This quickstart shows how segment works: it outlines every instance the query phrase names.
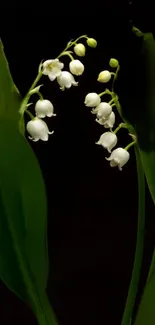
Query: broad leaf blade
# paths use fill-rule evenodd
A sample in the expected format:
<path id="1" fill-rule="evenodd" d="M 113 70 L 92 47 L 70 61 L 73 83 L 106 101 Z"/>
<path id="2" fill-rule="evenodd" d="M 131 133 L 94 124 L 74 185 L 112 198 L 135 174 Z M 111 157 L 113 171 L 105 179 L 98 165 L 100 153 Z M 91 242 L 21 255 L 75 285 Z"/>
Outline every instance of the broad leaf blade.
<path id="1" fill-rule="evenodd" d="M 51 325 L 56 324 L 55 317 L 46 295 L 45 291 L 47 283 L 48 269 L 48 260 L 46 235 L 47 211 L 46 195 L 44 182 L 38 162 L 27 140 L 19 133 L 18 126 L 19 117 L 18 112 L 21 99 L 18 91 L 13 82 L 3 50 L 2 42 L 0 44 L 0 150 L 1 154 L 0 165 L 0 277 L 8 287 L 11 290 L 31 307 L 40 325 Z"/>
<path id="2" fill-rule="evenodd" d="M 19 118 L 18 114 L 19 106 L 20 108 L 21 97 L 19 92 L 13 81 L 12 76 L 11 76 L 8 63 L 4 53 L 2 41 L 0 39 L 0 116 L 3 115 L 11 115 L 12 119 L 17 119 Z"/>
<path id="3" fill-rule="evenodd" d="M 25 300 L 25 294 L 19 281 L 17 280 L 24 276 L 19 272 L 20 264 L 14 248 L 18 245 L 23 258 L 29 266 L 33 275 L 36 285 L 39 290 L 44 290 L 47 282 L 48 268 L 48 264 L 46 238 L 46 223 L 47 213 L 45 188 L 44 183 L 37 160 L 25 138 L 17 131 L 8 119 L 1 118 L 0 137 L 1 158 L 0 161 L 0 227 L 1 231 L 0 240 L 0 276 L 6 284 L 5 276 L 10 279 L 11 289 L 13 291 Z M 6 267 L 4 267 L 3 263 L 6 263 Z M 13 260 L 18 262 L 12 263 Z"/>
<path id="4" fill-rule="evenodd" d="M 146 177 L 148 185 L 152 198 L 155 204 L 155 41 L 151 33 L 144 34 L 143 39 L 141 56 L 142 70 L 144 74 L 143 83 L 143 95 L 141 95 L 143 102 L 143 110 L 145 114 L 144 120 L 145 124 L 143 131 L 140 135 L 138 133 L 138 138 L 140 145 L 140 153 L 142 162 Z M 140 127 L 139 126 L 142 122 L 139 121 L 136 125 L 137 131 Z"/>
<path id="5" fill-rule="evenodd" d="M 125 94 L 126 98 L 123 99 L 123 88 L 121 89 L 120 98 L 122 97 L 122 109 L 123 115 L 127 121 L 129 121 L 132 127 L 134 127 L 138 141 L 139 151 L 147 182 L 152 198 L 155 204 L 155 42 L 152 33 L 147 33 L 145 34 L 140 34 L 140 37 L 137 37 L 137 49 L 132 45 L 132 49 L 129 54 L 126 75 Z M 134 325 L 151 325 L 155 324 L 155 269 L 154 258 L 153 258 L 149 276 L 145 287 L 144 292 L 138 311 Z"/>
<path id="6" fill-rule="evenodd" d="M 148 280 L 147 283 L 145 287 L 144 293 L 138 310 L 134 324 L 135 325 L 154 325 L 155 323 L 155 274 L 154 271 Z M 154 267 L 155 269 L 155 264 Z"/>
<path id="7" fill-rule="evenodd" d="M 1 157 L 0 162 L 0 188 L 3 201 L 3 205 L 5 208 L 5 215 L 13 220 L 16 227 L 17 238 L 22 250 L 22 247 L 35 276 L 38 287 L 45 288 L 47 279 L 48 267 L 48 263 L 46 241 L 46 222 L 47 216 L 46 201 L 45 186 L 37 160 L 31 148 L 27 142 L 12 125 L 9 120 L 1 119 L 0 138 Z"/>
<path id="8" fill-rule="evenodd" d="M 126 55 L 125 66 L 121 66 L 124 72 L 120 74 L 120 83 L 121 83 L 119 91 L 120 101 L 122 108 L 122 114 L 125 119 L 134 129 L 137 136 L 140 154 L 145 174 L 152 198 L 155 200 L 155 170 L 154 166 L 155 162 L 155 42 L 152 33 L 147 33 L 140 37 L 134 36 L 134 38 L 129 46 L 128 54 Z"/>

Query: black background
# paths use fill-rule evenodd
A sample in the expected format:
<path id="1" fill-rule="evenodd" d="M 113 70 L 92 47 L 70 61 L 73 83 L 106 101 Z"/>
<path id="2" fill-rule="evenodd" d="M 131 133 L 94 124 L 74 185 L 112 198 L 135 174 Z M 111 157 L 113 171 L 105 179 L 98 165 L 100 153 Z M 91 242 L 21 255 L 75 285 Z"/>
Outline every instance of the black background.
<path id="1" fill-rule="evenodd" d="M 56 130 L 47 143 L 40 142 L 31 144 L 37 156 L 45 179 L 48 199 L 48 234 L 50 265 L 50 273 L 48 287 L 49 298 L 55 310 L 60 325 L 95 324 L 120 324 L 128 289 L 133 263 L 136 239 L 137 221 L 137 180 L 134 150 L 130 149 L 131 159 L 121 172 L 109 167 L 109 163 L 105 159 L 107 152 L 95 144 L 104 129 L 94 121 L 89 109 L 84 106 L 84 97 L 89 92 L 100 92 L 104 90 L 104 86 L 96 82 L 98 73 L 108 67 L 109 57 L 117 57 L 125 70 L 126 56 L 133 48 L 130 19 L 138 27 L 145 31 L 155 32 L 151 5 L 148 1 L 145 5 L 137 1 L 130 6 L 128 2 L 114 1 L 109 4 L 105 1 L 92 3 L 76 1 L 71 3 L 55 3 L 49 2 L 20 4 L 16 2 L 1 5 L 1 36 L 14 80 L 23 97 L 36 76 L 38 66 L 41 60 L 56 57 L 62 50 L 70 39 L 74 39 L 83 34 L 93 37 L 98 40 L 98 47 L 94 49 L 87 49 L 86 57 L 81 59 L 85 65 L 85 74 L 77 79 L 80 86 L 61 92 L 56 82 L 51 83 L 47 78 L 43 78 L 44 86 L 42 90 L 44 96 L 53 102 L 58 117 L 46 120 L 50 130 Z M 36 320 L 28 307 L 17 298 L 1 282 L 0 287 L 0 324 L 36 324 Z M 137 306 L 144 283 L 154 244 L 155 225 L 154 220 L 154 207 L 147 189 L 146 227 L 143 266 L 136 305 Z M 125 131 L 119 131 L 119 146 L 125 146 L 131 140 Z M 68 68 L 68 58 L 64 58 L 65 68 Z M 116 124 L 121 121 L 118 116 Z"/>

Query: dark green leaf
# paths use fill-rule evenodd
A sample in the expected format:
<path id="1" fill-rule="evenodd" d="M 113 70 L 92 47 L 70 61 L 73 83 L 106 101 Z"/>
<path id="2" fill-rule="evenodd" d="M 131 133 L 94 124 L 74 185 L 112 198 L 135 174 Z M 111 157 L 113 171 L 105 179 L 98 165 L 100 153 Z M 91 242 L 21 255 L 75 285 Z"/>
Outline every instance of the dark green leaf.
<path id="1" fill-rule="evenodd" d="M 3 45 L 0 39 L 0 116 L 3 115 L 11 116 L 12 119 L 15 120 L 19 119 L 18 112 L 20 105 L 21 101 L 21 97 L 19 92 L 17 88 L 14 83 L 10 73 L 8 63 L 3 50 Z"/>
<path id="2" fill-rule="evenodd" d="M 134 128 L 137 137 L 139 150 L 140 155 L 147 182 L 152 198 L 155 204 L 155 42 L 152 33 L 136 33 L 136 42 L 134 41 L 136 45 L 130 44 L 130 48 L 126 62 L 126 68 L 124 76 L 124 84 L 121 85 L 120 95 L 120 99 L 122 106 L 122 113 L 125 118 Z M 145 287 L 144 292 L 138 311 L 134 325 L 151 325 L 155 324 L 155 265 L 153 257 L 150 273 Z"/>
<path id="3" fill-rule="evenodd" d="M 40 325 L 52 325 L 56 324 L 55 317 L 49 303 L 45 292 L 47 283 L 48 271 L 48 261 L 46 232 L 47 224 L 47 210 L 45 186 L 41 171 L 37 160 L 27 140 L 19 133 L 18 126 L 19 115 L 18 117 L 19 106 L 21 99 L 19 93 L 14 84 L 8 68 L 8 64 L 3 51 L 2 43 L 0 43 L 0 150 L 1 154 L 0 165 L 0 277 L 7 286 L 12 291 L 29 305 L 33 311 Z"/>
<path id="4" fill-rule="evenodd" d="M 41 299 L 47 285 L 48 267 L 48 262 L 46 238 L 46 223 L 47 217 L 46 196 L 44 182 L 42 176 L 37 160 L 31 148 L 23 136 L 15 129 L 10 120 L 1 117 L 0 138 L 0 148 L 1 152 L 0 167 L 0 277 L 8 287 L 11 290 L 18 296 L 29 304 L 36 313 L 36 306 Z M 41 311 L 41 305 L 39 308 Z"/>

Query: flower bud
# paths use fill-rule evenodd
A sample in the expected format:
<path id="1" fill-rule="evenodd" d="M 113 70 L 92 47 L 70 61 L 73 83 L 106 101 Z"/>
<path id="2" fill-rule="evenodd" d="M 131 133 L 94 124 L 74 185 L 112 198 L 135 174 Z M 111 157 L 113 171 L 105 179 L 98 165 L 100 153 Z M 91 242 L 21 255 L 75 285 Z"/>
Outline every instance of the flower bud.
<path id="1" fill-rule="evenodd" d="M 111 73 L 107 70 L 103 70 L 105 71 L 100 72 L 98 76 L 97 81 L 102 82 L 100 83 L 105 83 L 109 82 L 111 78 Z"/>
<path id="2" fill-rule="evenodd" d="M 111 153 L 111 150 L 114 149 L 112 148 L 116 146 L 117 142 L 117 137 L 114 133 L 110 132 L 107 132 L 103 133 L 100 137 L 100 138 L 98 142 L 96 142 L 96 144 L 101 145 Z"/>
<path id="3" fill-rule="evenodd" d="M 80 62 L 82 61 L 76 60 L 72 60 L 69 64 L 69 68 L 71 73 L 77 76 L 82 75 L 82 74 L 84 71 L 84 65 Z"/>
<path id="4" fill-rule="evenodd" d="M 101 101 L 101 100 L 100 96 L 96 93 L 88 93 L 85 98 L 84 104 L 88 107 L 95 107 L 99 105 Z"/>
<path id="5" fill-rule="evenodd" d="M 97 44 L 97 41 L 93 38 L 88 38 L 87 41 L 86 41 L 88 46 L 92 48 L 96 48 Z"/>
<path id="6" fill-rule="evenodd" d="M 85 56 L 86 49 L 84 45 L 81 43 L 79 43 L 74 46 L 74 51 L 76 55 L 81 57 Z"/>
<path id="7" fill-rule="evenodd" d="M 119 64 L 118 60 L 113 58 L 111 58 L 109 62 L 110 67 L 115 68 L 117 68 Z"/>
<path id="8" fill-rule="evenodd" d="M 113 151 L 112 152 L 109 158 L 106 158 L 106 160 L 110 161 L 110 166 L 112 167 L 116 167 L 117 165 L 120 171 L 121 171 L 123 166 L 127 163 L 130 157 L 130 155 L 128 151 L 120 147 L 121 148 L 118 148 Z"/>
<path id="9" fill-rule="evenodd" d="M 61 91 L 62 90 L 65 90 L 65 88 L 69 89 L 72 85 L 74 86 L 78 86 L 78 82 L 76 82 L 73 76 L 70 72 L 66 71 L 62 71 L 61 75 L 58 78 L 57 76 L 57 81 L 60 86 Z"/>

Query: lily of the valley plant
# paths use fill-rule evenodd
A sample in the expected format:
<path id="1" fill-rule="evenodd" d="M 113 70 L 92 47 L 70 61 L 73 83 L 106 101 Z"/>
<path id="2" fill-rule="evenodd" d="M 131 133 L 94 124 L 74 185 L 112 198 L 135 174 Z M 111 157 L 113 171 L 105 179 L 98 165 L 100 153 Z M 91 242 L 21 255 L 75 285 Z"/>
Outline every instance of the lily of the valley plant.
<path id="1" fill-rule="evenodd" d="M 41 172 L 34 155 L 25 137 L 35 142 L 40 141 L 48 141 L 55 130 L 50 130 L 44 118 L 58 118 L 55 109 L 55 103 L 43 97 L 41 90 L 43 86 L 41 80 L 42 76 L 47 77 L 50 83 L 56 82 L 61 91 L 71 91 L 71 87 L 78 87 L 80 76 L 86 71 L 82 59 L 87 53 L 87 47 L 96 48 L 98 42 L 93 38 L 83 35 L 74 40 L 69 41 L 64 50 L 55 58 L 50 58 L 41 62 L 38 68 L 38 73 L 32 85 L 22 100 L 12 80 L 7 66 L 2 44 L 0 44 L 0 83 L 5 89 L 0 90 L 0 111 L 2 106 L 9 107 L 11 102 L 12 107 L 18 106 L 18 132 L 8 119 L 9 113 L 2 114 L 3 122 L 0 129 L 0 146 L 1 150 L 0 173 L 0 225 L 1 229 L 0 244 L 0 277 L 8 287 L 11 290 L 31 307 L 37 319 L 39 325 L 57 325 L 57 321 L 46 294 L 46 289 L 48 274 L 48 263 L 46 243 L 46 196 Z M 135 129 L 124 117 L 118 95 L 115 92 L 115 82 L 119 76 L 120 64 L 116 58 L 110 58 L 109 63 L 109 70 L 97 71 L 96 78 L 99 83 L 110 84 L 110 88 L 104 88 L 102 92 L 98 94 L 95 90 L 85 95 L 83 102 L 84 109 L 90 110 L 98 124 L 103 127 L 103 132 L 95 144 L 108 151 L 105 158 L 111 167 L 117 167 L 120 172 L 130 159 L 130 148 L 135 147 L 139 190 L 138 217 L 138 231 L 135 258 L 129 291 L 121 325 L 131 325 L 133 314 L 133 309 L 137 291 L 141 265 L 144 233 L 145 197 L 145 187 L 143 167 L 141 161 L 143 161 L 143 166 L 147 166 L 147 159 L 152 159 L 151 155 L 145 156 L 141 150 Z M 128 132 L 129 141 L 125 147 L 118 146 L 118 136 L 121 137 L 122 127 Z M 143 37 L 147 45 L 147 55 L 152 45 L 155 54 L 155 47 L 151 37 L 136 30 L 138 37 Z M 145 173 L 152 197 L 153 190 L 150 168 L 146 169 Z M 150 325 L 155 324 L 155 314 L 152 322 L 144 323 L 142 318 L 136 325 Z M 68 69 L 64 70 L 63 56 L 68 57 Z M 116 126 L 115 117 L 118 113 L 122 122 Z M 155 271 L 153 265 L 149 274 L 154 277 Z M 33 104 L 33 94 L 39 96 Z M 154 169 L 155 163 L 151 160 L 150 164 Z M 10 155 L 14 142 L 16 146 Z M 27 113 L 28 123 L 24 120 Z M 139 158 L 141 153 L 143 159 Z M 16 92 L 16 97 L 12 91 Z M 150 38 L 152 42 L 150 47 Z M 18 95 L 20 103 L 17 100 Z"/>
<path id="2" fill-rule="evenodd" d="M 76 80 L 76 76 L 81 76 L 84 72 L 85 68 L 81 60 L 75 58 L 73 55 L 77 55 L 81 58 L 86 55 L 86 46 L 80 41 L 86 38 L 86 44 L 94 49 L 97 45 L 97 41 L 84 35 L 74 41 L 70 41 L 62 52 L 57 58 L 48 59 L 40 64 L 37 76 L 29 91 L 23 100 L 20 109 L 21 118 L 20 125 L 25 113 L 29 114 L 30 120 L 26 126 L 26 130 L 28 131 L 30 139 L 36 142 L 37 140 L 47 141 L 50 135 L 54 134 L 54 130 L 50 131 L 47 125 L 43 120 L 44 117 L 52 117 L 57 115 L 54 112 L 54 105 L 47 99 L 42 96 L 40 89 L 42 85 L 37 85 L 43 75 L 47 76 L 51 82 L 56 81 L 61 91 L 63 91 L 72 87 L 73 86 L 78 86 L 78 82 Z M 118 76 L 120 66 L 118 60 L 112 57 L 109 62 L 109 66 L 113 71 L 105 70 L 99 72 L 97 78 L 98 82 L 105 84 L 112 81 L 112 90 L 106 88 L 102 93 L 98 94 L 95 92 L 88 93 L 85 97 L 84 103 L 86 107 L 91 108 L 91 113 L 97 116 L 96 117 L 95 121 L 101 125 L 107 130 L 102 133 L 96 144 L 101 146 L 106 149 L 110 156 L 105 158 L 109 162 L 111 167 L 118 167 L 119 171 L 122 171 L 122 167 L 127 163 L 130 157 L 129 148 L 136 144 L 136 138 L 135 134 L 131 134 L 125 121 L 122 121 L 119 125 L 115 127 L 115 117 L 116 111 L 120 116 L 122 118 L 120 109 L 116 109 L 120 106 L 118 97 L 114 90 L 114 83 Z M 126 146 L 125 148 L 117 147 L 118 137 L 118 132 L 123 128 L 127 129 L 131 140 Z M 31 97 L 34 93 L 38 95 L 39 98 L 35 105 L 35 116 L 33 116 L 29 109 L 29 99 L 31 102 Z M 68 56 L 69 60 L 69 71 L 64 71 L 64 63 L 62 62 L 63 56 Z M 105 95 L 109 95 L 109 100 L 107 103 L 104 99 Z"/>
<path id="3" fill-rule="evenodd" d="M 81 61 L 82 57 L 86 55 L 86 46 L 80 41 L 86 38 L 86 44 L 94 49 L 97 45 L 97 41 L 84 35 L 74 41 L 70 41 L 62 52 L 57 58 L 47 60 L 41 63 L 38 70 L 38 74 L 30 89 L 21 104 L 20 111 L 21 117 L 19 127 L 24 124 L 21 123 L 24 118 L 25 113 L 29 114 L 30 120 L 26 125 L 26 129 L 29 134 L 28 138 L 35 142 L 39 140 L 46 141 L 49 139 L 49 135 L 53 135 L 54 131 L 49 130 L 47 125 L 43 120 L 44 117 L 53 117 L 57 115 L 54 112 L 54 105 L 47 98 L 43 98 L 41 91 L 42 84 L 38 86 L 38 83 L 43 75 L 47 76 L 50 82 L 56 81 L 61 91 L 68 89 L 74 86 L 78 86 L 78 81 L 76 81 L 76 76 L 80 76 L 84 73 L 85 67 Z M 105 84 L 112 81 L 112 90 L 106 88 L 102 93 L 98 94 L 96 92 L 88 93 L 85 97 L 84 103 L 86 107 L 91 108 L 91 113 L 97 116 L 96 117 L 95 121 L 101 125 L 107 130 L 102 133 L 96 144 L 105 148 L 110 155 L 104 158 L 109 162 L 111 167 L 118 167 L 119 171 L 122 171 L 122 167 L 127 163 L 130 157 L 129 148 L 136 144 L 136 138 L 135 134 L 131 134 L 125 121 L 122 121 L 119 125 L 115 127 L 115 117 L 116 111 L 122 119 L 120 109 L 116 109 L 120 106 L 117 94 L 114 91 L 114 83 L 118 76 L 120 66 L 118 60 L 112 57 L 109 62 L 109 66 L 113 71 L 105 70 L 99 72 L 97 78 L 98 82 Z M 118 131 L 120 132 L 123 127 L 128 130 L 130 142 L 126 146 L 125 148 L 117 147 L 118 137 Z M 35 116 L 30 112 L 31 104 L 29 106 L 29 101 L 31 101 L 31 97 L 34 93 L 38 95 L 39 99 L 35 104 Z M 64 63 L 62 62 L 63 56 L 68 56 L 69 60 L 68 71 L 64 71 Z M 109 102 L 104 101 L 104 95 L 109 95 Z M 74 55 L 79 56 L 80 60 L 75 58 Z M 22 133 L 24 131 L 20 129 Z"/>

